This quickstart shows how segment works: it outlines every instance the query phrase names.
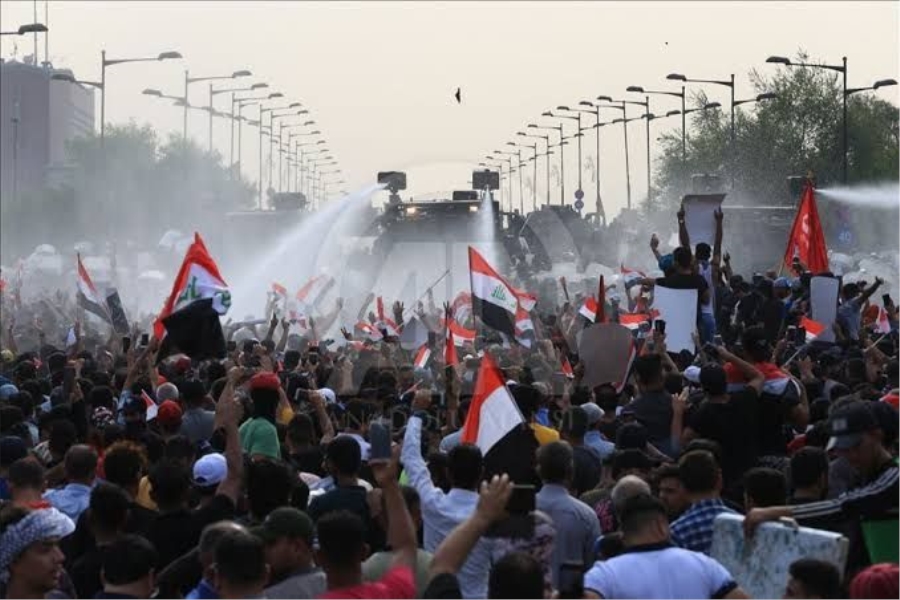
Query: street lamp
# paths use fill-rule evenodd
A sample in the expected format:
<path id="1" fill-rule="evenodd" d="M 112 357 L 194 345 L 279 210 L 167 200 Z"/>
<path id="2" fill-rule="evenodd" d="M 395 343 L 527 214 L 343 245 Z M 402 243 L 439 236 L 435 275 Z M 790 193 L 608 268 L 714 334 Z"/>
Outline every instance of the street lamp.
<path id="1" fill-rule="evenodd" d="M 520 169 L 523 167 L 524 163 L 522 163 L 521 154 L 522 148 L 529 148 L 533 150 L 533 157 L 529 160 L 533 161 L 532 195 L 533 210 L 536 210 L 536 189 L 538 146 L 537 141 L 533 144 L 528 144 L 513 142 L 507 142 L 507 145 L 518 147 L 520 154 Z M 524 204 L 520 196 L 520 212 L 524 218 Z M 522 132 L 518 132 L 517 135 L 527 135 Z M 544 137 L 542 136 L 529 136 L 532 137 Z"/>
<path id="2" fill-rule="evenodd" d="M 187 136 L 188 122 L 188 113 L 187 108 L 189 101 L 189 94 L 188 92 L 190 84 L 205 81 L 209 81 L 229 79 L 234 79 L 251 76 L 253 74 L 248 70 L 241 70 L 235 71 L 230 75 L 195 77 L 193 78 L 189 76 L 189 71 L 185 69 L 184 99 L 185 105 L 183 120 L 183 136 L 186 142 Z M 210 104 L 211 106 L 212 86 L 210 83 Z"/>
<path id="3" fill-rule="evenodd" d="M 517 168 L 519 176 L 519 180 L 520 196 L 519 200 L 520 208 L 520 213 L 524 215 L 524 193 L 522 168 L 524 164 L 522 161 L 521 147 L 514 152 L 510 151 L 497 150 L 493 151 L 498 154 L 504 154 L 517 157 L 518 159 Z M 518 145 L 513 142 L 506 142 L 508 146 L 516 147 Z M 510 210 L 513 212 L 514 208 L 511 196 L 510 199 Z"/>
<path id="4" fill-rule="evenodd" d="M 625 101 L 628 103 L 644 106 L 645 110 L 644 118 L 646 121 L 646 140 L 647 184 L 647 200 L 648 206 L 650 206 L 651 200 L 651 157 L 650 134 L 650 119 L 651 121 L 649 102 L 649 96 L 645 96 L 645 100 L 643 102 L 637 101 Z"/>
<path id="5" fill-rule="evenodd" d="M 268 88 L 268 84 L 259 82 L 246 87 L 234 87 L 219 89 L 214 89 L 210 83 L 209 100 L 209 109 L 213 111 L 213 100 L 215 95 L 226 93 L 232 93 L 232 110 L 233 108 L 234 93 L 239 92 L 252 91 Z M 210 116 L 209 125 L 209 151 L 212 152 L 213 148 L 213 126 L 212 119 Z M 233 134 L 234 123 L 232 111 L 231 129 Z M 233 144 L 229 155 L 233 158 Z"/>
<path id="6" fill-rule="evenodd" d="M 293 109 L 302 106 L 298 101 L 290 104 L 286 107 L 282 106 L 260 107 L 260 121 L 258 149 L 258 168 L 259 172 L 258 193 L 260 200 L 260 208 L 262 207 L 263 187 L 262 152 L 263 142 L 262 137 L 265 129 L 269 129 L 270 145 L 270 151 L 269 158 L 271 166 L 272 153 L 271 146 L 274 142 L 273 129 L 273 119 L 275 110 L 288 109 Z M 270 123 L 268 128 L 262 125 L 265 113 L 272 113 L 270 117 Z M 269 180 L 271 183 L 271 168 L 270 166 Z"/>
<path id="7" fill-rule="evenodd" d="M 41 23 L 22 24 L 17 30 L 11 31 L 0 31 L 0 35 L 25 35 L 31 33 L 44 33 L 48 32 L 48 27 Z"/>
<path id="8" fill-rule="evenodd" d="M 507 152 L 494 151 L 494 154 L 498 154 L 499 156 L 488 155 L 485 159 L 489 160 L 498 161 L 509 163 L 507 165 L 507 193 L 509 200 L 508 200 L 510 208 L 512 211 L 513 203 L 512 178 L 512 173 L 513 173 L 511 153 Z M 501 168 L 501 175 L 502 173 L 502 166 Z"/>
<path id="9" fill-rule="evenodd" d="M 564 128 L 561 120 L 559 127 L 551 127 L 551 129 L 555 129 L 559 131 L 560 137 L 560 205 L 565 205 L 565 187 L 564 164 L 564 150 L 563 146 L 564 134 Z M 553 111 L 546 111 L 540 116 L 554 118 L 556 119 L 573 118 L 569 115 L 556 115 L 551 112 Z"/>
<path id="10" fill-rule="evenodd" d="M 108 67 L 120 64 L 140 62 L 160 62 L 165 60 L 180 59 L 184 58 L 179 52 L 173 51 L 162 52 L 155 57 L 120 59 L 106 59 L 106 50 L 101 50 L 101 80 L 99 88 L 101 92 L 101 145 L 105 144 L 105 121 L 106 69 Z"/>
<path id="11" fill-rule="evenodd" d="M 241 157 L 242 153 L 241 151 L 242 129 L 243 123 L 246 119 L 243 116 L 243 108 L 246 106 L 261 106 L 262 102 L 283 97 L 283 94 L 279 92 L 274 92 L 267 95 L 261 96 L 237 98 L 232 94 L 232 117 L 234 120 L 234 108 L 236 104 L 238 108 L 237 121 L 238 138 L 237 143 L 237 163 L 238 175 L 240 172 Z M 232 128 L 232 139 L 234 134 L 234 128 Z M 259 123 L 262 126 L 261 117 Z M 232 165 L 235 164 L 232 160 Z"/>
<path id="12" fill-rule="evenodd" d="M 676 73 L 672 73 L 665 77 L 669 80 L 681 81 L 685 83 L 705 83 L 723 86 L 730 88 L 731 99 L 731 136 L 730 147 L 731 163 L 730 167 L 731 175 L 731 184 L 733 189 L 735 179 L 736 141 L 735 118 L 735 75 L 731 74 L 729 80 L 691 79 L 682 74 Z"/>
<path id="13" fill-rule="evenodd" d="M 570 115 L 554 115 L 560 118 L 567 118 L 575 120 L 577 124 L 577 131 L 575 135 L 578 139 L 578 188 L 575 194 L 576 201 L 580 201 L 583 197 L 582 176 L 582 141 L 583 135 L 581 125 L 581 109 L 571 109 L 567 106 L 558 106 L 556 110 L 578 113 L 574 116 Z"/>
<path id="14" fill-rule="evenodd" d="M 550 156 L 552 153 L 550 149 L 550 135 L 532 134 L 522 131 L 517 132 L 518 136 L 535 138 L 544 140 L 546 145 L 546 152 L 539 154 L 536 151 L 535 158 L 535 164 L 538 156 L 542 155 L 546 157 L 546 177 L 547 181 L 546 190 L 546 205 L 550 206 Z M 534 195 L 536 196 L 536 166 L 535 169 L 535 179 L 534 186 L 535 190 Z M 536 210 L 536 197 L 535 202 L 534 209 Z"/>
<path id="15" fill-rule="evenodd" d="M 626 91 L 654 95 L 665 95 L 677 97 L 681 99 L 682 130 L 681 134 L 682 148 L 682 161 L 685 168 L 687 163 L 686 158 L 686 121 L 685 117 L 686 113 L 686 99 L 685 86 L 682 87 L 680 92 L 664 91 L 646 90 L 641 86 L 629 86 Z"/>

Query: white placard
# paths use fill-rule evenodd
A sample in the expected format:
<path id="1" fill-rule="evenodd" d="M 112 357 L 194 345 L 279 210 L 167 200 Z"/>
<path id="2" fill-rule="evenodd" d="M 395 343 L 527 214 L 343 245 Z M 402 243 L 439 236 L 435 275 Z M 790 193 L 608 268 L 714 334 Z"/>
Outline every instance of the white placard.
<path id="1" fill-rule="evenodd" d="M 683 350 L 694 351 L 694 344 L 692 336 L 696 330 L 697 314 L 698 290 L 694 289 L 674 289 L 655 285 L 653 308 L 660 312 L 658 318 L 666 322 L 666 347 L 668 351 L 677 353 Z"/>
<path id="2" fill-rule="evenodd" d="M 837 305 L 840 283 L 837 278 L 819 276 L 810 278 L 810 304 L 811 318 L 825 326 L 825 330 L 818 337 L 818 341 L 835 342 L 835 336 L 833 326 L 837 316 Z"/>
<path id="3" fill-rule="evenodd" d="M 716 225 L 714 213 L 720 208 L 724 198 L 725 194 L 708 194 L 704 195 L 688 195 L 683 198 L 682 202 L 685 212 L 685 224 L 692 247 L 699 243 L 704 242 L 712 247 L 715 239 Z"/>

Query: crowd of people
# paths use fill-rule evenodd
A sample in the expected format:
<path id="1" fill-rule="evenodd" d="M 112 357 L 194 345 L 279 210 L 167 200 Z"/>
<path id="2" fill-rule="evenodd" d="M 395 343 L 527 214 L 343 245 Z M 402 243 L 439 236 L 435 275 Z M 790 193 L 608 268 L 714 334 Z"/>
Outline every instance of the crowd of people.
<path id="1" fill-rule="evenodd" d="M 654 285 L 698 291 L 695 352 L 668 352 L 664 330 L 640 328 L 635 333 L 638 352 L 626 382 L 583 383 L 593 366 L 578 359 L 577 333 L 593 324 L 577 311 L 582 298 L 549 304 L 543 296 L 533 311 L 536 338 L 527 346 L 502 339 L 470 319 L 479 336 L 461 347 L 459 364 L 444 364 L 442 311 L 429 300 L 414 311 L 432 331 L 430 360 L 422 365 L 390 335 L 374 342 L 336 309 L 318 318 L 307 335 L 297 335 L 271 304 L 266 326 L 225 327 L 229 350 L 225 358 L 197 360 L 179 353 L 162 358 L 148 322 L 125 337 L 90 328 L 69 302 L 75 328 L 45 333 L 47 302 L 24 304 L 3 293 L 0 412 L 0 596 L 15 598 L 747 598 L 746 586 L 711 554 L 717 515 L 744 514 L 744 536 L 757 535 L 763 522 L 791 518 L 800 526 L 840 533 L 849 541 L 845 566 L 806 556 L 791 563 L 783 588 L 787 598 L 898 598 L 898 308 L 885 295 L 881 311 L 871 298 L 882 282 L 842 284 L 834 342 L 798 340 L 801 320 L 809 312 L 811 275 L 798 260 L 788 273 L 735 274 L 722 247 L 720 213 L 716 243 L 691 245 L 683 226 L 679 248 L 662 255 L 655 235 L 650 245 L 664 277 L 636 281 L 625 302 L 610 302 L 602 312 L 614 322 L 620 312 L 650 310 Z M 497 364 L 519 411 L 530 451 L 505 461 L 492 460 L 463 432 L 485 357 Z M 397 304 L 393 319 L 402 330 L 405 311 Z M 882 334 L 881 313 L 887 314 L 891 331 Z"/>

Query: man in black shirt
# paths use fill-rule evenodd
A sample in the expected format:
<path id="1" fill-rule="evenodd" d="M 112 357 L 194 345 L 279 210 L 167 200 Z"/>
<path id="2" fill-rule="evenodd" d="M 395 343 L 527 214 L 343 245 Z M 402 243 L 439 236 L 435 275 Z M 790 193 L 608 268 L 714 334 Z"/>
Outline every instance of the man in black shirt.
<path id="1" fill-rule="evenodd" d="M 861 400 L 835 412 L 830 418 L 829 423 L 832 436 L 829 441 L 828 448 L 847 458 L 851 465 L 863 475 L 863 484 L 833 499 L 797 505 L 754 509 L 747 514 L 744 523 L 745 532 L 749 537 L 760 523 L 785 517 L 792 517 L 801 523 L 812 518 L 850 518 L 854 524 L 854 534 L 850 536 L 850 557 L 848 561 L 848 571 L 865 563 L 858 558 L 866 550 L 861 532 L 861 522 L 892 518 L 896 527 L 898 503 L 898 477 L 900 473 L 897 462 L 882 444 L 884 434 L 867 403 Z"/>
<path id="2" fill-rule="evenodd" d="M 637 357 L 634 362 L 634 371 L 638 386 L 639 396 L 629 404 L 628 408 L 632 410 L 637 420 L 646 428 L 648 435 L 648 440 L 653 446 L 669 456 L 674 456 L 671 437 L 672 407 L 672 396 L 666 391 L 661 358 L 658 353 Z"/>
<path id="3" fill-rule="evenodd" d="M 678 247 L 673 252 L 675 267 L 675 273 L 655 280 L 655 284 L 673 289 L 696 289 L 698 293 L 698 307 L 708 303 L 710 298 L 710 291 L 709 286 L 705 278 L 694 272 L 691 253 L 689 249 L 684 247 Z"/>

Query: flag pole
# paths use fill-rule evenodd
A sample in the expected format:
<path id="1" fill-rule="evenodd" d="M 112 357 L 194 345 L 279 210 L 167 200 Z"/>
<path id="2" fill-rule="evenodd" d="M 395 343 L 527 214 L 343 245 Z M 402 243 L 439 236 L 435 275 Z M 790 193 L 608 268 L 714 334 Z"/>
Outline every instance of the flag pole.
<path id="1" fill-rule="evenodd" d="M 450 273 L 450 269 L 446 269 L 441 276 L 418 297 L 413 304 L 414 305 L 420 301 Z M 411 306 L 404 310 L 404 316 L 410 311 L 415 309 Z"/>

